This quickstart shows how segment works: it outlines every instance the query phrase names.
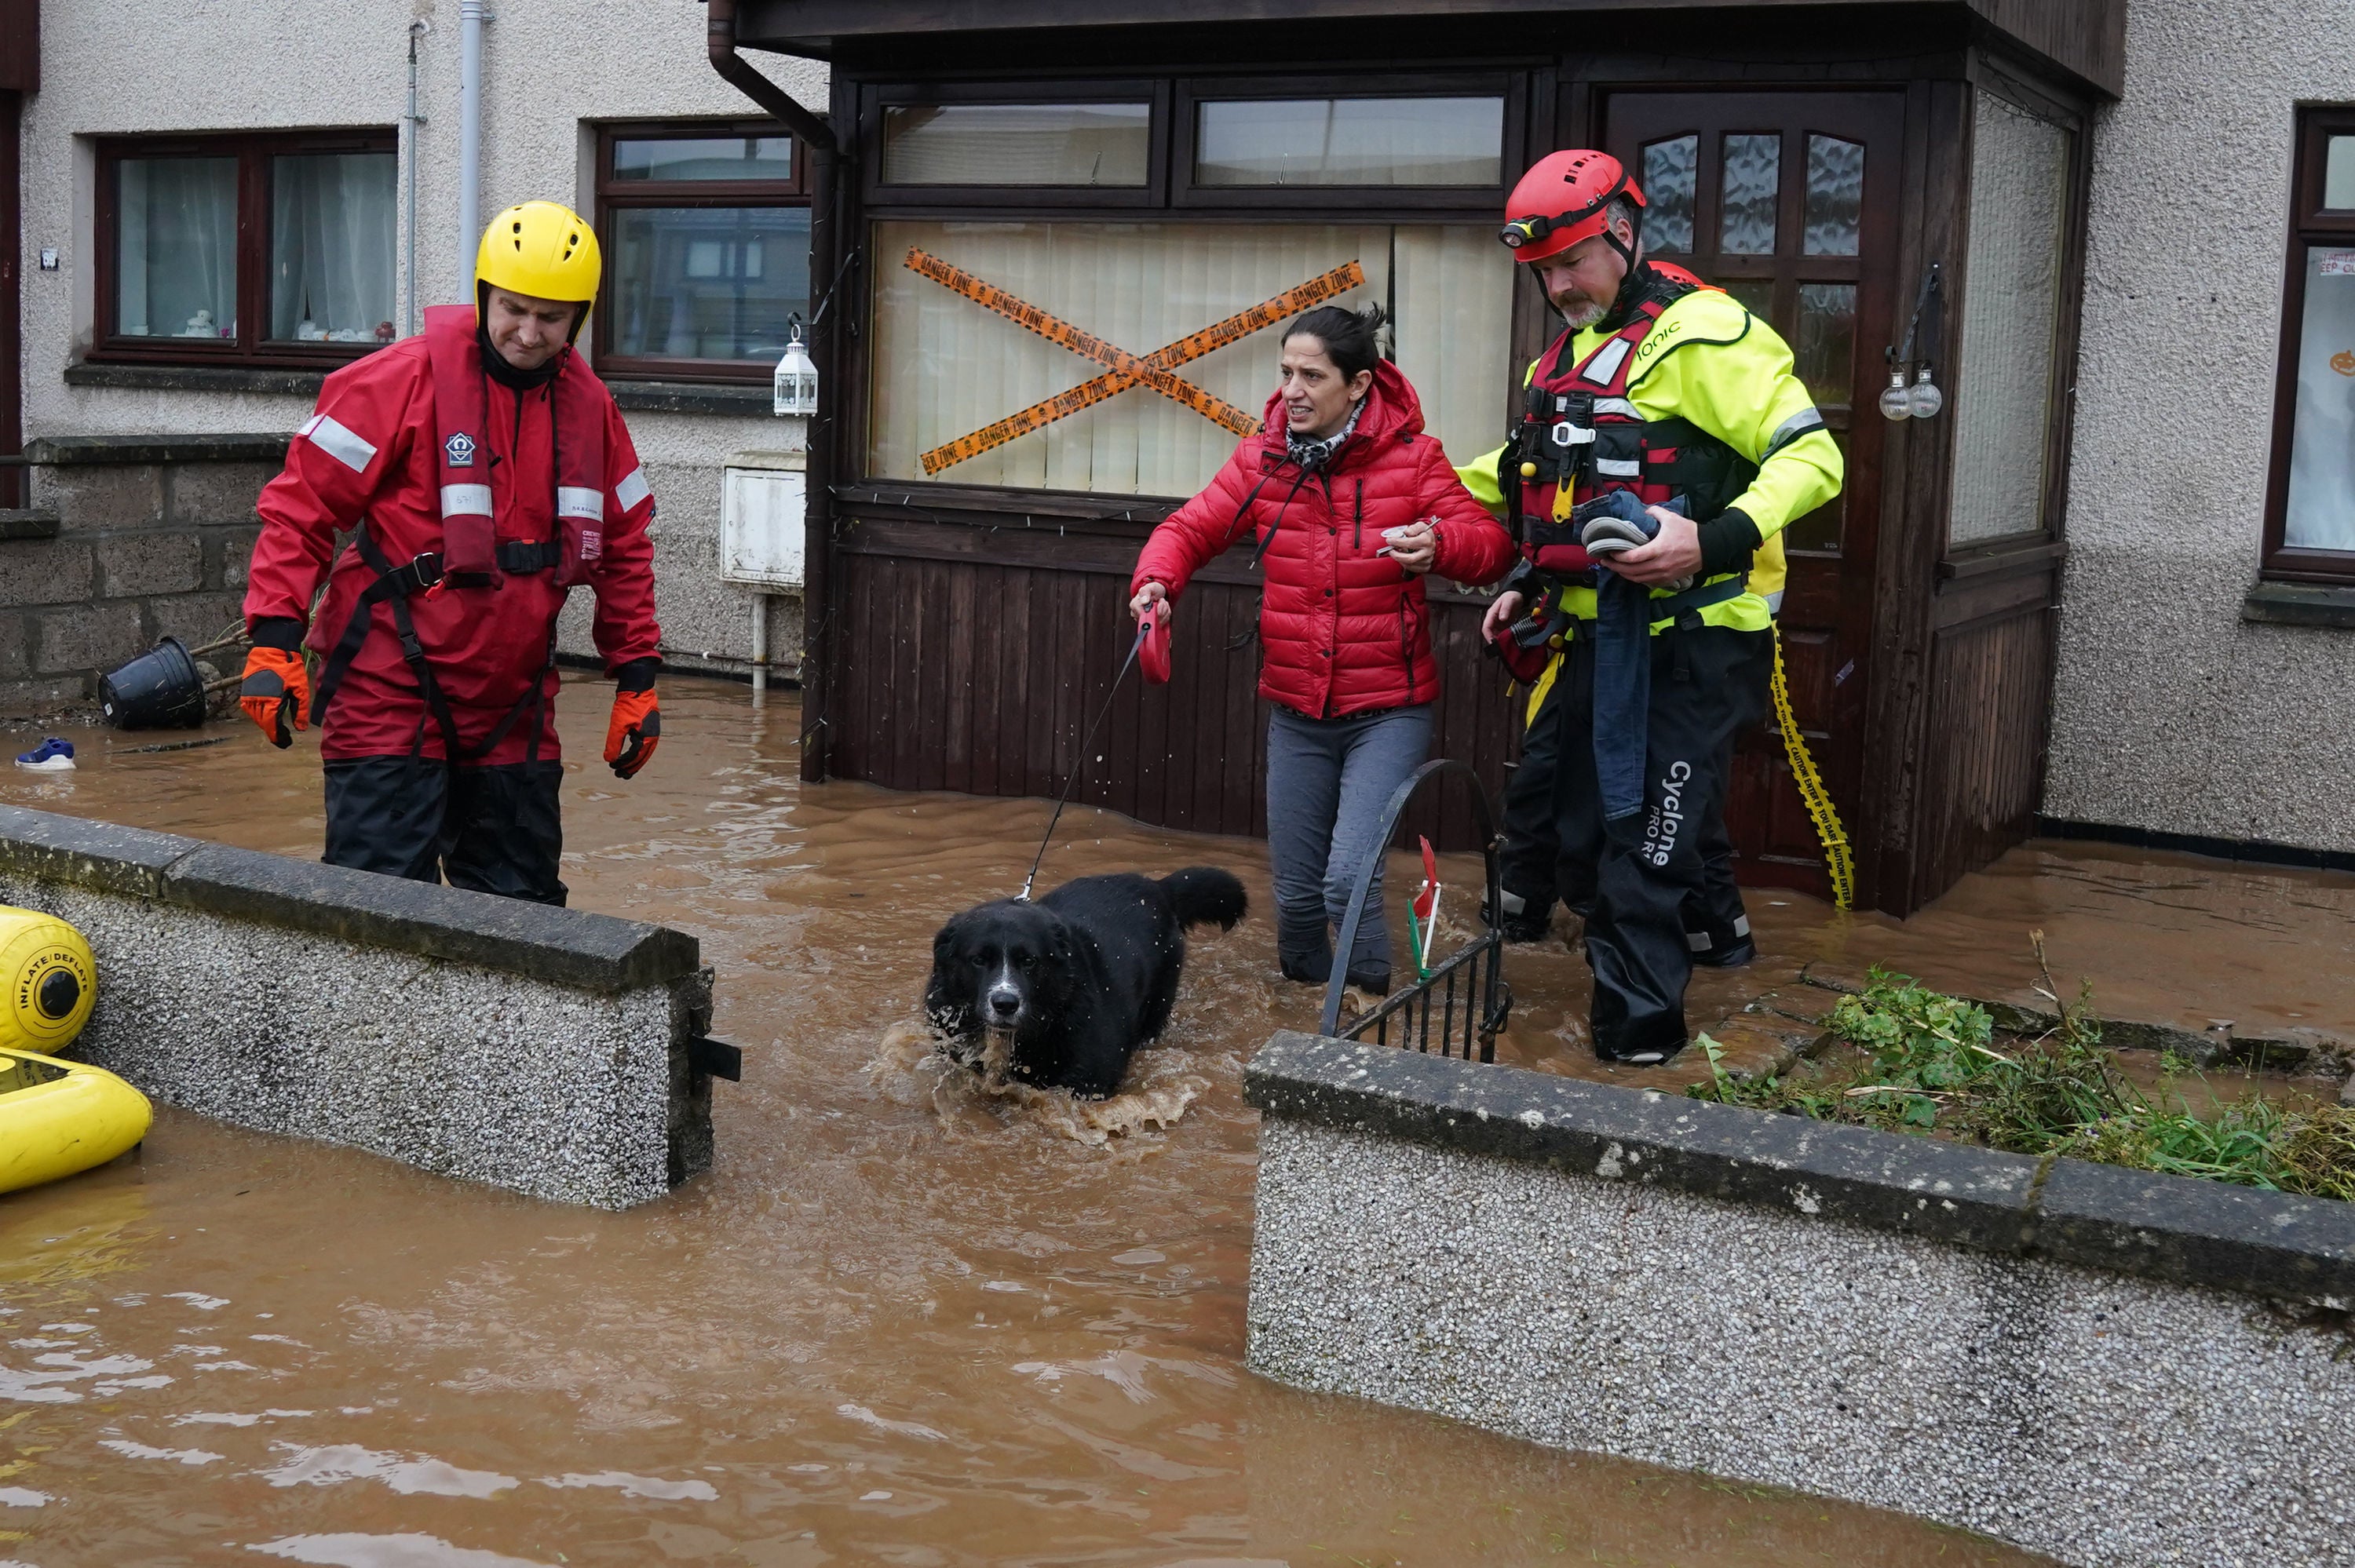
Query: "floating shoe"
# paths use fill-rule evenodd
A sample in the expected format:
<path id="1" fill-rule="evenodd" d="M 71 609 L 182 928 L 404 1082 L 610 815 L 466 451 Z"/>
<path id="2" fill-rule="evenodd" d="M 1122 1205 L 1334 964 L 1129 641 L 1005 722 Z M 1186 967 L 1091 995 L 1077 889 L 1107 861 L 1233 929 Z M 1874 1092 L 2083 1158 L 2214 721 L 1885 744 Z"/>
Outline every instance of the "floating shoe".
<path id="1" fill-rule="evenodd" d="M 46 737 L 37 749 L 17 756 L 15 762 L 18 768 L 35 771 L 59 772 L 77 769 L 72 744 L 59 737 Z"/>

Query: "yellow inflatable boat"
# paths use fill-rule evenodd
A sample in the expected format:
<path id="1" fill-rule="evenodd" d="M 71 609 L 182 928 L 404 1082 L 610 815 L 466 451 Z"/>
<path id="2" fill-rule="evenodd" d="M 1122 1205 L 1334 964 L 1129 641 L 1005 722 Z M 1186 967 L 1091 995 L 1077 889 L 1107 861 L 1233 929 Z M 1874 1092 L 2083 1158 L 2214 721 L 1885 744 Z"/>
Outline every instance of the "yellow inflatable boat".
<path id="1" fill-rule="evenodd" d="M 136 1146 L 144 1138 L 153 1118 L 148 1099 L 122 1078 L 102 1069 L 0 1046 L 0 1193 L 55 1181 L 110 1161 Z"/>

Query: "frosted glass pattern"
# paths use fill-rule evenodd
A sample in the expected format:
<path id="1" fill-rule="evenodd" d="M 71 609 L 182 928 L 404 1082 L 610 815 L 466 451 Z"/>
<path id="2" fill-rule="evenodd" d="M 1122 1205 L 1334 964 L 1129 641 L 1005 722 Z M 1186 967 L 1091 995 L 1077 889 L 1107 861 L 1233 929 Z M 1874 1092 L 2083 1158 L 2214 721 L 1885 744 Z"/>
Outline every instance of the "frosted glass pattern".
<path id="1" fill-rule="evenodd" d="M 1798 286 L 1798 323 L 1794 348 L 1796 372 L 1819 408 L 1828 405 L 1847 406 L 1851 401 L 1858 285 L 1848 283 L 1804 283 Z"/>
<path id="2" fill-rule="evenodd" d="M 1781 142 L 1779 133 L 1733 133 L 1724 137 L 1720 252 L 1731 255 L 1772 255 L 1776 248 Z"/>
<path id="3" fill-rule="evenodd" d="M 1808 137 L 1803 253 L 1811 256 L 1854 256 L 1859 255 L 1865 150 L 1861 143 L 1814 133 Z"/>
<path id="4" fill-rule="evenodd" d="M 1145 355 L 1354 259 L 1368 281 L 1337 303 L 1395 302 L 1397 362 L 1422 398 L 1426 424 L 1454 460 L 1467 460 L 1494 445 L 1502 394 L 1514 372 L 1508 357 L 1513 264 L 1488 227 L 1047 223 L 955 221 L 877 225 L 869 472 L 878 477 L 1158 496 L 1188 496 L 1204 486 L 1236 447 L 1235 434 L 1157 393 L 1137 387 L 928 476 L 920 456 L 1099 376 L 1103 369 L 904 266 L 910 247 L 919 247 L 1123 349 Z M 1177 367 L 1174 373 L 1257 418 L 1276 385 L 1277 329 L 1271 328 Z"/>
<path id="5" fill-rule="evenodd" d="M 2355 249 L 2311 247 L 2307 249 L 2305 293 L 2284 543 L 2294 548 L 2355 552 Z"/>
<path id="6" fill-rule="evenodd" d="M 883 127 L 883 180 L 890 185 L 937 185 L 1142 187 L 1148 183 L 1151 106 L 1145 103 L 975 104 L 900 106 L 886 110 Z"/>
<path id="7" fill-rule="evenodd" d="M 1976 95 L 1968 228 L 1956 366 L 1938 366 L 1942 381 L 1951 374 L 1946 408 L 1955 424 L 1949 542 L 1955 546 L 2041 529 L 2065 207 L 2070 184 L 2068 132 L 1983 90 Z"/>
<path id="8" fill-rule="evenodd" d="M 1639 186 L 1647 202 L 1643 227 L 1647 249 L 1661 254 L 1689 254 L 1693 250 L 1697 181 L 1698 135 L 1688 135 L 1649 143 L 1643 147 Z"/>
<path id="9" fill-rule="evenodd" d="M 1501 182 L 1503 100 L 1492 97 L 1206 101 L 1199 106 L 1197 180 L 1203 186 L 1366 185 L 1495 185 Z"/>

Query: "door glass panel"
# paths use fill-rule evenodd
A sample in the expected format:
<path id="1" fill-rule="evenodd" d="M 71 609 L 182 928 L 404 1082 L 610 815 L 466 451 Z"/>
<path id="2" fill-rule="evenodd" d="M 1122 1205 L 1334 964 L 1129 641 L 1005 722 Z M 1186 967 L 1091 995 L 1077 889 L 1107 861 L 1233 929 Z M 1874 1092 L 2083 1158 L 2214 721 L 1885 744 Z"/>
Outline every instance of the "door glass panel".
<path id="1" fill-rule="evenodd" d="M 883 127 L 882 180 L 890 185 L 941 185 L 1138 187 L 1147 185 L 1152 107 L 1146 103 L 977 104 L 895 106 L 886 110 Z"/>
<path id="2" fill-rule="evenodd" d="M 1784 535 L 1785 551 L 1836 554 L 1840 549 L 1846 496 L 1844 492 L 1814 511 L 1788 524 Z M 1842 429 L 1830 432 L 1842 455 L 1845 467 L 1849 447 L 1848 433 Z"/>
<path id="3" fill-rule="evenodd" d="M 115 330 L 123 335 L 212 339 L 236 337 L 238 163 L 231 157 L 125 158 L 119 164 L 116 313 Z"/>
<path id="4" fill-rule="evenodd" d="M 1721 252 L 1732 255 L 1771 255 L 1776 249 L 1781 137 L 1772 133 L 1731 133 L 1724 137 Z"/>
<path id="5" fill-rule="evenodd" d="M 1794 346 L 1796 372 L 1820 408 L 1827 405 L 1847 406 L 1851 400 L 1858 285 L 1850 283 L 1801 283 L 1798 288 L 1798 319 Z"/>
<path id="6" fill-rule="evenodd" d="M 1774 284 L 1771 280 L 1733 280 L 1720 282 L 1716 285 L 1738 301 L 1753 315 L 1771 323 L 1773 319 L 1772 305 Z"/>
<path id="7" fill-rule="evenodd" d="M 1975 97 L 1970 196 L 1957 362 L 1946 405 L 1955 423 L 1949 540 L 1955 546 L 2041 530 L 2065 206 L 2069 188 L 2068 132 L 1982 90 Z"/>
<path id="8" fill-rule="evenodd" d="M 1642 150 L 1639 185 L 1647 202 L 1643 228 L 1648 249 L 1666 254 L 1689 254 L 1694 248 L 1694 207 L 1697 183 L 1698 137 L 1697 133 L 1647 143 Z"/>
<path id="9" fill-rule="evenodd" d="M 2341 210 L 2355 209 L 2355 135 L 2335 135 L 2328 138 L 2325 166 L 2324 192 L 2322 205 L 2326 209 Z"/>
<path id="10" fill-rule="evenodd" d="M 1365 185 L 1494 185 L 1502 182 L 1502 101 L 1499 97 L 1205 101 L 1199 108 L 1198 183 L 1205 186 Z"/>
<path id="11" fill-rule="evenodd" d="M 1808 136 L 1804 254 L 1814 256 L 1856 256 L 1859 252 L 1865 148 L 1859 143 L 1821 134 Z"/>

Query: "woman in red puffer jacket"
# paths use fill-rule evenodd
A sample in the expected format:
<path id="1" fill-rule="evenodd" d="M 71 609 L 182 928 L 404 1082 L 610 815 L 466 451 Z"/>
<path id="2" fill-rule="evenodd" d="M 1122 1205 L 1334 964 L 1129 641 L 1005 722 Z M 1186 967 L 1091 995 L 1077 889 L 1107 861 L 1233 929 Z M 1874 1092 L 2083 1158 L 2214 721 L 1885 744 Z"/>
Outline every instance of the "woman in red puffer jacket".
<path id="1" fill-rule="evenodd" d="M 1210 485 L 1154 530 L 1130 583 L 1132 613 L 1165 618 L 1196 570 L 1248 537 L 1266 574 L 1260 623 L 1263 660 L 1260 694 L 1273 704 L 1268 747 L 1267 811 L 1282 970 L 1291 979 L 1323 984 L 1333 967 L 1332 942 L 1390 795 L 1428 756 L 1439 677 L 1430 644 L 1423 573 L 1479 584 L 1502 577 L 1515 555 L 1509 535 L 1460 483 L 1436 440 L 1425 432 L 1419 400 L 1403 376 L 1376 350 L 1381 311 L 1321 307 L 1294 321 L 1283 338 L 1280 383 L 1261 433 L 1244 440 Z M 1389 990 L 1390 945 L 1376 881 L 1347 968 L 1348 980 L 1380 994 Z"/>

